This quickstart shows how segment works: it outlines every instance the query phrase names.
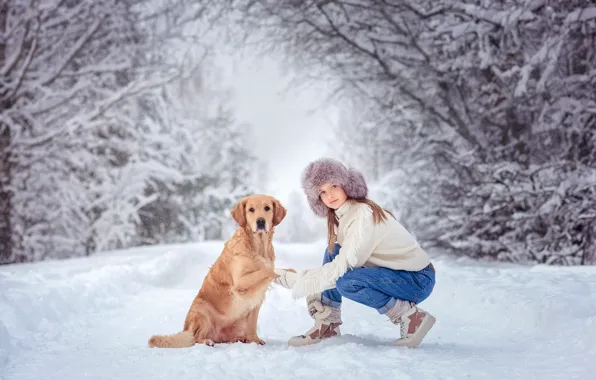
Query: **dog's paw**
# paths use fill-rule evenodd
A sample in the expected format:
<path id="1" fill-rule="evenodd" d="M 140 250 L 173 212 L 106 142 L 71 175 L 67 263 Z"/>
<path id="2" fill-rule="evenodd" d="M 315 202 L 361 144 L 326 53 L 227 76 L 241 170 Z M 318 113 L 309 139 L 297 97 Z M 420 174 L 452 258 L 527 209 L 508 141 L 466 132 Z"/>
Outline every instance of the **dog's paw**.
<path id="1" fill-rule="evenodd" d="M 249 337 L 245 343 L 255 343 L 259 345 L 264 345 L 265 343 L 265 341 L 261 339 L 257 336 L 253 336 L 255 337 Z"/>
<path id="2" fill-rule="evenodd" d="M 253 336 L 255 337 L 239 337 L 234 341 L 248 344 L 251 343 L 255 343 L 260 345 L 264 345 L 265 343 L 265 341 L 261 339 L 257 336 Z"/>

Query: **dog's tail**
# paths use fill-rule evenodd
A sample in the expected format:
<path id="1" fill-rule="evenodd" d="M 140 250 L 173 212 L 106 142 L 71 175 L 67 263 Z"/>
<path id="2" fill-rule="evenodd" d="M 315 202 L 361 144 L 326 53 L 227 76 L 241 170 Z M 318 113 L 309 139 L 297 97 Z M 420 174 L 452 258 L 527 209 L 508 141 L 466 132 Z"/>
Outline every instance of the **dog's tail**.
<path id="1" fill-rule="evenodd" d="M 150 338 L 148 342 L 149 347 L 168 348 L 175 348 L 192 347 L 196 343 L 193 334 L 189 331 L 182 331 L 172 335 L 155 335 Z"/>

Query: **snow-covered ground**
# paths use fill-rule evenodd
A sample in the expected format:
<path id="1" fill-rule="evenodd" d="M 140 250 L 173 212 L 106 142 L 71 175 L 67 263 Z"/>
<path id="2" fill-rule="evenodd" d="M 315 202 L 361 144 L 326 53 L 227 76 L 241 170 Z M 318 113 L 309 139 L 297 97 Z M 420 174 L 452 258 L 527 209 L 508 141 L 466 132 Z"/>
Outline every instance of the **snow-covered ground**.
<path id="1" fill-rule="evenodd" d="M 343 379 L 592 379 L 596 370 L 596 267 L 564 268 L 481 265 L 435 257 L 437 284 L 431 297 L 421 305 L 437 316 L 437 323 L 421 346 L 414 350 L 393 347 L 389 344 L 398 334 L 398 329 L 375 311 L 349 301 L 344 301 L 342 337 L 309 347 L 292 348 L 285 345 L 289 336 L 307 331 L 312 322 L 305 310 L 305 299 L 293 300 L 288 290 L 273 285 L 260 314 L 259 334 L 266 342 L 265 346 L 238 344 L 210 347 L 199 345 L 186 349 L 149 349 L 147 339 L 154 333 L 172 333 L 180 330 L 189 305 L 199 288 L 209 266 L 222 249 L 222 241 L 197 244 L 153 247 L 106 253 L 87 258 L 0 267 L 0 378 L 8 380 L 149 379 Z M 277 264 L 285 267 L 306 268 L 321 264 L 322 245 L 288 245 L 276 244 Z"/>

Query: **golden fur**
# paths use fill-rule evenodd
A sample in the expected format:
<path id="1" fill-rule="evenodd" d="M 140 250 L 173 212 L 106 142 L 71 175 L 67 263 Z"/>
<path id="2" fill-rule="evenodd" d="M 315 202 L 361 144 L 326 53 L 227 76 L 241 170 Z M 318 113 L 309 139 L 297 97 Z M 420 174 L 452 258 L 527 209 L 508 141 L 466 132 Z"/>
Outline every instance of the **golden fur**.
<path id="1" fill-rule="evenodd" d="M 272 241 L 275 226 L 283 220 L 286 214 L 286 210 L 277 199 L 267 195 L 252 195 L 240 200 L 231 211 L 232 216 L 239 226 L 235 233 L 225 244 L 222 252 L 209 271 L 187 314 L 182 331 L 173 335 L 154 335 L 149 340 L 149 347 L 175 348 L 189 347 L 197 343 L 212 345 L 216 343 L 231 343 L 238 342 L 262 344 L 266 343 L 257 335 L 257 324 L 259 311 L 265 297 L 265 293 L 272 280 L 278 276 L 273 272 L 275 256 Z"/>

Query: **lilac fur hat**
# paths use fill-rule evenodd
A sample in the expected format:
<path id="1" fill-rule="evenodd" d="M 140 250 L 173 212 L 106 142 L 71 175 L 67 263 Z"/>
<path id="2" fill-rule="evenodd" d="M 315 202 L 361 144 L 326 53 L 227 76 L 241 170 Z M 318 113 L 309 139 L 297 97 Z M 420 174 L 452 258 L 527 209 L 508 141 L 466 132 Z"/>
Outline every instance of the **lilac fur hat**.
<path id="1" fill-rule="evenodd" d="M 353 168 L 346 168 L 343 164 L 336 160 L 328 158 L 322 158 L 308 164 L 303 171 L 301 178 L 301 185 L 307 197 L 309 205 L 316 215 L 320 217 L 325 217 L 327 212 L 327 208 L 318 195 L 319 191 L 318 189 L 320 185 L 328 181 L 332 181 L 341 186 L 348 197 L 357 199 L 366 198 L 369 190 L 362 174 Z"/>

